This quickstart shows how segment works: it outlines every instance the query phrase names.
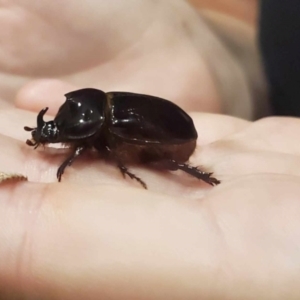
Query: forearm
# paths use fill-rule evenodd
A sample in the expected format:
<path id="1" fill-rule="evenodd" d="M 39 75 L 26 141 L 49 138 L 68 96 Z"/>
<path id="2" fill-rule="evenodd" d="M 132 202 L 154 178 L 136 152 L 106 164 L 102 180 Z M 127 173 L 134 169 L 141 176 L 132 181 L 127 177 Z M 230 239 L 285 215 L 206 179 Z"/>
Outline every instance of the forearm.
<path id="1" fill-rule="evenodd" d="M 201 16 L 207 25 L 210 37 L 210 48 L 203 52 L 209 65 L 219 93 L 222 104 L 223 113 L 249 119 L 256 119 L 270 114 L 268 98 L 267 86 L 257 45 L 255 29 L 244 23 L 225 15 L 210 11 L 201 11 Z M 205 44 L 206 43 L 202 43 L 202 48 Z"/>

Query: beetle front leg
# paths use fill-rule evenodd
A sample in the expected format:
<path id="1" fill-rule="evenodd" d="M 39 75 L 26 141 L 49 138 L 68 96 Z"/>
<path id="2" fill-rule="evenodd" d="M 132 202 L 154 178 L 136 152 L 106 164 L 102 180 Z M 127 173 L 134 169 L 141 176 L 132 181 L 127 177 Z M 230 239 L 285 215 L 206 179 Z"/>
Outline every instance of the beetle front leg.
<path id="1" fill-rule="evenodd" d="M 196 178 L 201 180 L 213 186 L 220 184 L 219 180 L 211 176 L 213 173 L 204 172 L 197 167 L 192 166 L 186 163 L 180 163 L 174 160 L 165 160 L 167 161 L 163 161 L 155 163 L 155 165 L 161 168 L 167 169 L 171 171 L 181 170 Z"/>
<path id="2" fill-rule="evenodd" d="M 66 167 L 71 165 L 76 158 L 82 154 L 87 147 L 85 146 L 79 146 L 77 147 L 76 147 L 74 152 L 64 161 L 58 169 L 57 172 L 57 178 L 60 183 L 61 179 L 61 178 L 63 174 Z"/>

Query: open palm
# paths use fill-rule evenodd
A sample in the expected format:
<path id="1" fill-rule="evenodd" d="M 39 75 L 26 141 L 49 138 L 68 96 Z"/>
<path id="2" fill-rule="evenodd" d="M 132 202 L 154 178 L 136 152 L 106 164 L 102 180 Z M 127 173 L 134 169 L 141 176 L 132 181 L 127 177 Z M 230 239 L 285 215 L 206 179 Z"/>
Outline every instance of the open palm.
<path id="1" fill-rule="evenodd" d="M 147 93 L 172 100 L 187 110 L 219 111 L 218 97 L 204 59 L 199 53 L 202 38 L 198 16 L 181 0 L 163 1 L 19 1 L 2 2 L 0 53 L 0 92 L 1 102 L 0 119 L 1 171 L 18 172 L 28 175 L 30 182 L 2 185 L 0 191 L 0 298 L 61 299 L 299 299 L 300 257 L 300 186 L 299 182 L 300 148 L 298 141 L 299 120 L 287 118 L 270 118 L 252 123 L 229 117 L 196 112 L 192 114 L 199 135 L 198 146 L 190 162 L 213 172 L 223 183 L 213 188 L 180 172 L 158 172 L 140 167 L 131 169 L 148 184 L 149 190 L 143 190 L 138 183 L 122 176 L 114 166 L 87 154 L 67 169 L 61 183 L 57 183 L 55 174 L 66 153 L 57 149 L 33 149 L 25 144 L 28 134 L 22 127 L 35 125 L 37 110 L 50 105 L 49 113 L 53 115 L 64 100 L 63 93 L 81 87 L 95 87 L 105 90 L 122 90 Z M 12 100 L 17 93 L 18 109 L 12 107 Z"/>
<path id="2" fill-rule="evenodd" d="M 4 294 L 13 291 L 18 295 L 28 295 L 30 299 L 50 298 L 71 299 L 287 299 L 299 299 L 299 273 L 300 209 L 299 160 L 300 148 L 297 139 L 300 125 L 299 120 L 286 118 L 271 118 L 252 123 L 229 117 L 196 113 L 192 114 L 199 134 L 198 147 L 191 160 L 196 165 L 201 165 L 212 171 L 223 183 L 213 188 L 182 173 L 158 172 L 141 168 L 131 169 L 147 182 L 149 190 L 142 189 L 138 183 L 129 179 L 124 180 L 117 169 L 108 163 L 95 159 L 91 154 L 81 158 L 68 168 L 61 183 L 56 182 L 55 174 L 58 166 L 66 154 L 58 150 L 34 150 L 24 143 L 29 134 L 21 129 L 25 125 L 34 125 L 36 114 L 16 109 L 1 110 L 0 125 L 2 152 L 1 165 L 3 170 L 28 174 L 31 182 L 14 185 L 5 185 L 1 188 L 0 219 L 0 290 Z M 42 97 L 40 107 L 46 106 Z"/>

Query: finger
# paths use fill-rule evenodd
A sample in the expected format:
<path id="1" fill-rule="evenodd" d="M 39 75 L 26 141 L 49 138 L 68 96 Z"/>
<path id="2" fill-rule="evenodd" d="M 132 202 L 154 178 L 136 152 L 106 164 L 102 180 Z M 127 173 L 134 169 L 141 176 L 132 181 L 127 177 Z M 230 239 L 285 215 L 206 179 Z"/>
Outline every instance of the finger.
<path id="1" fill-rule="evenodd" d="M 298 118 L 286 117 L 269 117 L 257 121 L 233 135 L 230 136 L 214 146 L 219 147 L 234 149 L 238 150 L 271 151 L 299 155 L 300 153 L 300 145 L 298 142 L 298 135 L 300 128 L 300 121 Z"/>
<path id="2" fill-rule="evenodd" d="M 223 183 L 234 180 L 242 176 L 248 175 L 269 174 L 285 174 L 294 175 L 300 177 L 300 156 L 270 151 L 236 151 L 236 150 L 224 152 L 215 150 L 209 151 L 204 148 L 201 153 L 197 153 L 195 160 L 201 162 L 200 165 L 205 165 L 208 170 L 213 170 L 215 171 L 214 175 Z"/>
<path id="3" fill-rule="evenodd" d="M 221 180 L 225 181 L 241 175 L 250 174 L 272 173 L 283 174 L 293 174 L 299 176 L 300 150 L 299 143 L 297 143 L 298 132 L 300 129 L 300 123 L 298 119 L 294 118 L 268 118 L 252 123 L 238 131 L 202 148 L 195 152 L 194 159 L 202 165 L 206 166 L 210 169 L 215 170 Z"/>
<path id="4" fill-rule="evenodd" d="M 67 83 L 59 80 L 53 79 L 42 79 L 33 81 L 24 86 L 18 93 L 16 97 L 15 103 L 18 108 L 20 108 L 37 112 L 45 107 L 49 107 L 48 114 L 53 115 L 57 113 L 58 108 L 65 100 L 64 94 L 76 89 L 73 85 Z"/>
<path id="5" fill-rule="evenodd" d="M 76 86 L 60 80 L 54 79 L 43 79 L 32 81 L 21 88 L 16 97 L 15 104 L 18 108 L 39 112 L 43 107 L 49 107 L 48 113 L 51 115 L 55 115 L 59 107 L 65 100 L 64 94 L 77 89 L 87 87 L 87 86 L 77 87 Z M 199 104 L 202 111 L 214 111 L 219 112 L 219 109 L 216 108 L 213 99 L 210 103 L 211 98 L 208 94 L 196 97 L 195 95 L 192 96 L 185 92 L 184 88 L 180 92 L 178 85 L 176 90 L 172 89 L 172 92 L 168 93 L 168 92 L 159 93 L 158 85 L 149 89 L 139 87 L 136 83 L 140 81 L 140 78 L 132 78 L 131 83 L 127 85 L 111 84 L 108 86 L 120 86 L 116 89 L 112 88 L 113 90 L 122 91 L 136 92 L 140 91 L 140 93 L 163 97 L 163 95 L 170 95 L 165 98 L 175 101 L 176 104 L 189 109 L 194 108 L 199 109 Z M 89 87 L 93 87 L 97 88 L 99 84 L 94 84 L 94 86 L 88 86 Z M 126 75 L 126 81 L 131 76 Z M 107 75 L 105 71 L 103 75 L 104 77 Z M 92 77 L 99 76 L 100 75 L 96 75 Z M 107 93 L 110 90 L 106 90 Z"/>
<path id="6" fill-rule="evenodd" d="M 193 120 L 198 133 L 198 140 L 197 142 L 199 147 L 220 140 L 236 133 L 242 131 L 252 124 L 251 122 L 238 118 L 225 115 L 218 114 L 202 113 L 198 113 L 194 112 L 189 114 Z"/>

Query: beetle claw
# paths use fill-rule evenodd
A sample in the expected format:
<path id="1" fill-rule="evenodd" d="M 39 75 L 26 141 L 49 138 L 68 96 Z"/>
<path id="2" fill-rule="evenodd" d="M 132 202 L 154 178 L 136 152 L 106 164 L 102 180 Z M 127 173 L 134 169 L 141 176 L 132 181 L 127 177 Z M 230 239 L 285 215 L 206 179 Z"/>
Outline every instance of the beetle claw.
<path id="1" fill-rule="evenodd" d="M 31 140 L 27 139 L 26 142 L 27 145 L 32 146 L 34 146 L 38 143 L 35 143 Z"/>

